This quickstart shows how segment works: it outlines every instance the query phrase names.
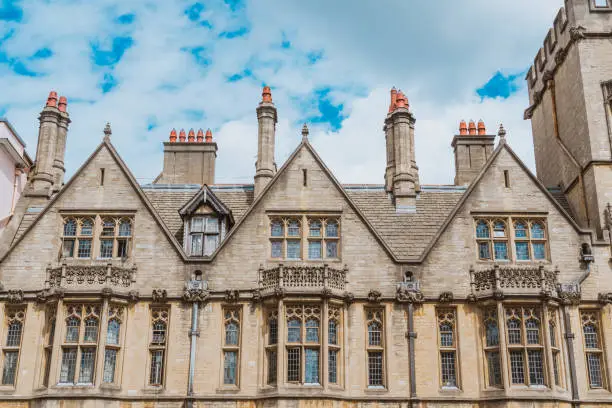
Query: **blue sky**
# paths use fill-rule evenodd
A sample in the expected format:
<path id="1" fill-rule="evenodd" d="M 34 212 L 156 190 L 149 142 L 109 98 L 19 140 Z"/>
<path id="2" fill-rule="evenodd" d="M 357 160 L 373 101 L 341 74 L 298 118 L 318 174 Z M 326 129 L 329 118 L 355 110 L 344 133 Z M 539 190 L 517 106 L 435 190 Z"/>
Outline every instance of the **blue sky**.
<path id="1" fill-rule="evenodd" d="M 563 0 L 517 0 L 501 4 L 484 0 L 453 1 L 441 9 L 432 2 L 389 0 L 384 8 L 377 2 L 328 1 L 290 2 L 278 0 L 157 1 L 81 0 L 0 0 L 0 116 L 5 116 L 28 143 L 28 151 L 34 155 L 37 136 L 37 116 L 50 89 L 68 97 L 71 117 L 66 163 L 70 175 L 102 140 L 104 123 L 112 122 L 112 140 L 141 183 L 152 180 L 162 168 L 162 145 L 172 128 L 211 128 L 219 147 L 217 182 L 252 182 L 257 141 L 256 107 L 264 84 L 271 85 L 278 116 L 276 160 L 280 165 L 299 142 L 302 122 L 311 125 L 310 141 L 342 182 L 382 183 L 385 163 L 383 124 L 390 86 L 402 88 L 416 117 L 416 150 L 422 183 L 452 183 L 453 164 L 450 144 L 460 119 L 484 119 L 492 132 L 501 121 L 509 131 L 509 142 L 531 167 L 533 158 L 530 124 L 521 119 L 528 102 L 523 78 Z"/>

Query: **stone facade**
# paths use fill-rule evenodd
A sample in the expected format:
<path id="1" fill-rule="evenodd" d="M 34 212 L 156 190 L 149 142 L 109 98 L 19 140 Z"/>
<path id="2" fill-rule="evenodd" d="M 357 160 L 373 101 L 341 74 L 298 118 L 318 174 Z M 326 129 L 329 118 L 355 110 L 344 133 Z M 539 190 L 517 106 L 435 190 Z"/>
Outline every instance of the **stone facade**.
<path id="1" fill-rule="evenodd" d="M 63 156 L 69 120 L 65 105 L 57 106 L 52 92 L 41 117 L 35 172 L 0 239 L 0 406 L 81 407 L 398 407 L 556 407 L 612 405 L 612 292 L 610 240 L 610 150 L 603 127 L 610 108 L 598 109 L 594 90 L 606 69 L 586 62 L 608 51 L 607 39 L 587 34 L 612 14 L 580 0 L 570 0 L 547 38 L 546 47 L 566 50 L 562 59 L 542 50 L 529 76 L 531 105 L 526 112 L 533 122 L 538 175 L 532 175 L 507 144 L 505 129 L 488 136 L 483 123 L 462 124 L 452 143 L 457 161 L 455 186 L 420 186 L 414 147 L 416 120 L 402 91 L 392 91 L 389 113 L 383 120 L 387 151 L 384 185 L 341 185 L 312 148 L 305 125 L 301 142 L 279 170 L 274 162 L 276 110 L 267 86 L 257 109 L 258 153 L 253 185 L 218 185 L 213 182 L 217 145 L 209 136 L 171 132 L 160 177 L 150 185 L 139 185 L 113 146 L 109 126 L 99 146 L 70 180 L 63 184 Z M 555 60 L 544 85 L 538 76 Z"/>

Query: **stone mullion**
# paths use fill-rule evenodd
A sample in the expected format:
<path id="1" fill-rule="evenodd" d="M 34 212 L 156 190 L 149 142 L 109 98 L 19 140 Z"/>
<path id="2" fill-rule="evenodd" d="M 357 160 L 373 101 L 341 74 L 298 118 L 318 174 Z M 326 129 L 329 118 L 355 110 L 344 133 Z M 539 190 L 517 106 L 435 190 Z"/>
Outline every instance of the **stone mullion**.
<path id="1" fill-rule="evenodd" d="M 48 388 L 59 382 L 59 371 L 58 367 L 61 363 L 62 356 L 61 349 L 62 338 L 61 340 L 62 329 L 65 325 L 65 310 L 63 300 L 59 299 L 57 304 L 56 315 L 56 321 L 51 356 L 51 364 L 49 374 Z"/>
<path id="2" fill-rule="evenodd" d="M 553 366 L 553 356 L 552 352 L 550 335 L 549 318 L 548 320 L 549 312 L 547 302 L 543 302 L 542 313 L 542 327 L 544 331 L 544 353 L 546 358 L 545 361 L 546 370 L 548 378 L 546 379 L 548 384 L 549 388 L 554 389 L 555 385 L 554 371 Z"/>
<path id="3" fill-rule="evenodd" d="M 328 354 L 328 327 L 329 317 L 328 313 L 329 307 L 329 301 L 326 299 L 324 299 L 322 310 L 321 321 L 321 336 L 320 340 L 321 350 L 321 354 L 320 356 L 322 364 L 321 363 L 320 382 L 323 386 L 326 391 L 328 388 Z"/>
<path id="4" fill-rule="evenodd" d="M 96 386 L 100 385 L 102 381 L 104 362 L 106 339 L 107 330 L 108 324 L 108 313 L 109 303 L 108 298 L 105 298 L 103 302 L 102 308 L 100 316 L 100 328 L 98 336 L 95 365 L 95 373 L 94 382 Z"/>
<path id="5" fill-rule="evenodd" d="M 277 333 L 277 388 L 279 391 L 285 389 L 286 376 L 285 357 L 286 351 L 285 346 L 286 332 L 285 334 L 286 322 L 286 318 L 284 312 L 284 303 L 282 299 L 279 299 L 278 304 Z"/>
<path id="6" fill-rule="evenodd" d="M 348 371 L 347 367 L 349 366 L 349 353 L 348 326 L 349 312 L 350 304 L 344 303 L 342 307 L 343 311 L 341 318 L 342 330 L 341 334 L 342 344 L 341 346 L 339 363 L 337 365 L 339 374 L 338 378 L 340 378 L 340 374 L 344 375 L 344 380 L 341 385 L 344 389 L 348 383 L 349 385 Z"/>
<path id="7" fill-rule="evenodd" d="M 497 301 L 497 310 L 499 333 L 499 342 L 500 352 L 501 366 L 502 382 L 505 390 L 508 391 L 510 388 L 510 368 L 507 345 L 506 338 L 505 311 L 502 303 Z"/>

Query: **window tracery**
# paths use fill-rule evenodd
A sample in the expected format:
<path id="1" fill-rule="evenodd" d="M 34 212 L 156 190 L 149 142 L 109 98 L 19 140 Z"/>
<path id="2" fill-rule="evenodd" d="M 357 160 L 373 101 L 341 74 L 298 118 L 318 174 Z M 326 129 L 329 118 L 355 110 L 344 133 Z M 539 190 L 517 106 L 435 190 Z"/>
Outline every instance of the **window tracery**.
<path id="1" fill-rule="evenodd" d="M 66 333 L 62 347 L 62 356 L 60 376 L 59 382 L 63 384 L 92 384 L 94 380 L 96 357 L 96 352 L 98 344 L 98 335 L 100 316 L 100 304 L 67 304 L 65 314 Z M 79 366 L 78 376 L 77 374 L 77 362 Z"/>
<path id="2" fill-rule="evenodd" d="M 240 344 L 240 326 L 241 310 L 238 308 L 225 308 L 223 312 L 224 314 L 224 330 L 223 357 L 224 361 L 223 382 L 224 385 L 238 385 L 239 362 Z"/>
<path id="3" fill-rule="evenodd" d="M 116 383 L 116 376 L 118 357 L 121 350 L 120 343 L 121 327 L 123 320 L 123 306 L 110 304 L 108 308 L 107 324 L 106 345 L 104 357 L 103 382 L 106 383 Z"/>
<path id="4" fill-rule="evenodd" d="M 385 352 L 383 331 L 384 325 L 384 313 L 383 309 L 367 309 L 366 314 L 367 340 L 366 350 L 367 352 L 368 388 L 381 388 L 385 387 L 385 375 L 384 366 Z"/>
<path id="5" fill-rule="evenodd" d="M 3 349 L 3 364 L 2 385 L 9 385 L 13 386 L 16 384 L 17 368 L 22 340 L 23 326 L 25 322 L 25 308 L 21 307 L 17 308 L 12 307 L 8 307 L 5 312 L 6 316 L 5 319 L 6 321 L 5 326 L 7 330 L 5 345 Z"/>
<path id="6" fill-rule="evenodd" d="M 456 314 L 454 309 L 438 309 L 437 314 L 439 338 L 440 375 L 442 387 L 458 388 L 457 369 L 457 353 L 456 318 Z"/>
<path id="7" fill-rule="evenodd" d="M 285 309 L 285 317 L 287 324 L 287 382 L 307 384 L 320 384 L 320 335 L 321 307 L 317 304 L 315 305 L 306 304 L 302 305 L 287 305 Z"/>
<path id="8" fill-rule="evenodd" d="M 475 220 L 475 234 L 478 251 L 478 259 L 483 260 L 508 261 L 512 259 L 509 242 L 513 243 L 515 261 L 541 261 L 547 259 L 547 240 L 545 223 L 542 219 L 519 218 L 509 217 L 511 218 L 481 218 Z M 512 230 L 508 229 L 511 224 Z"/>
<path id="9" fill-rule="evenodd" d="M 165 372 L 165 358 L 167 342 L 167 334 L 169 319 L 169 312 L 167 308 L 151 308 L 151 339 L 149 347 L 150 361 L 149 385 L 160 387 L 163 385 Z"/>
<path id="10" fill-rule="evenodd" d="M 500 358 L 500 346 L 499 331 L 497 311 L 495 308 L 489 308 L 484 311 L 484 319 L 483 319 L 485 331 L 485 355 L 487 376 L 488 386 L 493 387 L 498 387 L 502 386 L 502 374 Z"/>
<path id="11" fill-rule="evenodd" d="M 273 216 L 270 220 L 270 258 L 275 259 L 298 260 L 303 259 L 318 260 L 339 258 L 339 222 L 337 218 L 306 216 L 291 216 L 285 217 Z"/>
<path id="12" fill-rule="evenodd" d="M 601 340 L 601 332 L 599 311 L 594 310 L 581 310 L 581 320 L 588 378 L 590 388 L 604 388 L 606 385 L 606 377 L 605 364 L 603 358 L 603 348 Z"/>

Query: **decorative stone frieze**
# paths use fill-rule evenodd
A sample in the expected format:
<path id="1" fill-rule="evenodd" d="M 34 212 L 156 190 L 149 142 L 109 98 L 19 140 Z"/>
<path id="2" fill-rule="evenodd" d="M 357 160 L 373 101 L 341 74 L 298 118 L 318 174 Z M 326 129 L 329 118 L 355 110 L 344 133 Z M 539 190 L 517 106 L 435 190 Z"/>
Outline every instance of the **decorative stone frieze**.
<path id="1" fill-rule="evenodd" d="M 119 287 L 130 287 L 135 280 L 136 267 L 128 268 L 111 265 L 113 264 L 101 265 L 70 265 L 64 264 L 56 268 L 47 267 L 47 287 L 54 287 L 90 285 L 109 285 Z"/>
<path id="2" fill-rule="evenodd" d="M 558 269 L 552 270 L 546 268 L 543 264 L 535 265 L 502 265 L 496 264 L 491 267 L 485 269 L 477 270 L 470 268 L 470 277 L 471 293 L 478 298 L 483 297 L 493 297 L 496 299 L 502 299 L 507 295 L 538 296 L 545 296 L 547 297 L 556 296 L 557 292 L 557 285 Z"/>
<path id="3" fill-rule="evenodd" d="M 328 290 L 331 295 L 336 295 L 340 296 L 346 288 L 348 268 L 339 269 L 331 267 L 326 264 L 320 265 L 302 265 L 288 266 L 281 264 L 277 266 L 265 269 L 262 265 L 259 270 L 259 286 L 263 296 L 278 295 L 278 289 L 283 289 L 287 293 L 322 293 L 321 290 Z"/>
<path id="4" fill-rule="evenodd" d="M 570 283 L 568 284 L 559 284 L 557 290 L 557 295 L 562 304 L 567 305 L 579 305 L 581 301 L 581 293 L 579 285 L 575 283 Z"/>

